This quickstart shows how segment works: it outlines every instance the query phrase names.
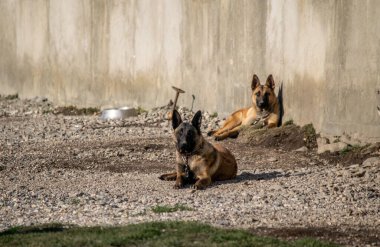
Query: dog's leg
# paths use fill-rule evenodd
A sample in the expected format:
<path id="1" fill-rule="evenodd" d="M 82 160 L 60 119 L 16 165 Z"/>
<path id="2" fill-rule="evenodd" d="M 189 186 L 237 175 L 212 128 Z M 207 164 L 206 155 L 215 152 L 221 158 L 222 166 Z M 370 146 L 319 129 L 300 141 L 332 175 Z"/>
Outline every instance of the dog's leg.
<path id="1" fill-rule="evenodd" d="M 214 135 L 219 135 L 224 132 L 229 130 L 240 124 L 241 124 L 241 117 L 238 116 L 238 113 L 234 113 L 234 114 L 229 116 L 225 121 L 222 127 L 221 127 L 217 130 L 213 130 L 209 132 L 208 133 L 209 136 Z"/>
<path id="2" fill-rule="evenodd" d="M 234 138 L 236 138 L 243 127 L 250 125 L 254 122 L 254 118 L 247 118 L 240 124 L 225 132 L 220 135 L 215 136 L 215 140 L 218 141 L 223 140 L 229 137 Z"/>
<path id="3" fill-rule="evenodd" d="M 207 174 L 203 174 L 205 175 L 198 175 L 198 179 L 196 183 L 191 187 L 195 189 L 197 190 L 202 189 L 203 189 L 210 185 L 212 181 L 210 176 Z"/>
<path id="4" fill-rule="evenodd" d="M 208 136 L 213 136 L 218 135 L 226 131 L 227 131 L 227 130 L 226 126 L 231 122 L 227 121 L 223 124 L 223 126 L 216 130 L 212 130 L 207 133 Z"/>
<path id="5" fill-rule="evenodd" d="M 272 128 L 277 127 L 278 121 L 279 120 L 278 115 L 274 114 L 271 114 L 267 120 L 265 122 L 267 128 Z"/>
<path id="6" fill-rule="evenodd" d="M 232 128 L 225 132 L 220 135 L 215 136 L 215 140 L 218 141 L 223 140 L 229 137 L 234 138 L 236 138 L 243 127 L 247 126 L 253 123 L 254 121 L 254 119 L 252 118 L 247 118 L 243 120 L 245 121 L 239 122 L 239 124 L 232 127 Z"/>
<path id="7" fill-rule="evenodd" d="M 196 181 L 194 185 L 192 187 L 193 189 L 200 190 L 205 188 L 210 185 L 212 181 L 211 182 L 211 177 L 207 168 L 206 169 L 202 171 L 198 174 L 197 175 Z"/>
<path id="8" fill-rule="evenodd" d="M 174 188 L 177 189 L 179 189 L 183 187 L 185 183 L 185 164 L 177 163 L 176 176 Z"/>
<path id="9" fill-rule="evenodd" d="M 243 119 L 245 119 L 246 115 L 249 110 L 249 108 L 243 108 L 245 109 L 241 109 L 233 113 L 226 119 L 222 127 L 215 131 L 210 131 L 208 134 L 209 136 L 212 135 L 216 137 L 226 132 L 231 130 L 236 127 L 242 124 L 243 123 Z"/>
<path id="10" fill-rule="evenodd" d="M 184 177 L 181 175 L 177 174 L 176 179 L 176 180 L 175 184 L 173 188 L 175 189 L 179 189 L 183 187 L 184 185 Z"/>
<path id="11" fill-rule="evenodd" d="M 227 123 L 220 129 L 213 134 L 214 135 L 216 140 L 217 140 L 217 138 L 222 136 L 229 132 L 235 128 L 240 126 L 241 125 L 241 121 L 231 121 Z"/>
<path id="12" fill-rule="evenodd" d="M 215 137 L 216 142 L 217 141 L 220 141 L 225 139 L 229 137 L 234 138 L 236 138 L 238 135 L 240 131 L 243 126 L 242 125 L 238 125 L 240 126 L 237 126 L 231 130 L 227 131 L 222 134 Z"/>
<path id="13" fill-rule="evenodd" d="M 172 172 L 174 173 L 167 173 L 160 176 L 159 179 L 166 181 L 175 181 L 177 177 L 177 172 Z"/>
<path id="14" fill-rule="evenodd" d="M 215 134 L 218 130 L 212 130 L 208 132 L 207 131 L 207 136 L 211 136 Z"/>

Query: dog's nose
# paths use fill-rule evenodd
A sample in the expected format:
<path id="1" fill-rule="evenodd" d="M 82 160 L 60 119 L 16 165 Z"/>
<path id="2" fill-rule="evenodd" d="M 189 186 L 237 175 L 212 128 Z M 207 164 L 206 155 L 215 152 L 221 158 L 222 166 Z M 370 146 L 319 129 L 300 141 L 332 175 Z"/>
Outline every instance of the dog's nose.
<path id="1" fill-rule="evenodd" d="M 188 147 L 187 143 L 185 142 L 184 142 L 180 144 L 180 151 L 186 151 Z"/>

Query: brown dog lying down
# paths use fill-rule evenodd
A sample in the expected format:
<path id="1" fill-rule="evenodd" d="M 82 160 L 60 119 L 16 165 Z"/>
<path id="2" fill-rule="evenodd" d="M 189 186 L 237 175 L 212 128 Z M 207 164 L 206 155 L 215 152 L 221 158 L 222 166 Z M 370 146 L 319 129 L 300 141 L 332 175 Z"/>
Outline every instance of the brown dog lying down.
<path id="1" fill-rule="evenodd" d="M 176 146 L 176 172 L 172 173 L 164 174 L 159 177 L 161 180 L 172 181 L 176 180 L 174 187 L 177 189 L 183 187 L 184 184 L 188 183 L 192 183 L 194 189 L 202 189 L 208 186 L 214 181 L 226 180 L 235 178 L 237 173 L 237 164 L 235 158 L 229 150 L 218 144 L 212 144 L 205 140 L 200 131 L 202 115 L 199 110 L 194 116 L 191 123 L 183 122 L 179 113 L 175 110 L 173 110 L 172 124 L 174 131 L 174 135 L 173 135 Z"/>
<path id="2" fill-rule="evenodd" d="M 252 93 L 252 97 L 251 95 L 253 105 L 249 108 L 245 108 L 238 110 L 228 117 L 221 128 L 208 132 L 209 136 L 214 136 L 216 140 L 222 140 L 229 137 L 237 137 L 241 129 L 245 126 L 254 124 L 258 121 L 262 122 L 262 127 L 270 128 L 278 126 L 279 118 L 279 104 L 276 96 L 274 91 L 275 85 L 272 75 L 269 75 L 265 85 L 260 85 L 260 81 L 258 77 L 254 73 L 251 85 Z"/>

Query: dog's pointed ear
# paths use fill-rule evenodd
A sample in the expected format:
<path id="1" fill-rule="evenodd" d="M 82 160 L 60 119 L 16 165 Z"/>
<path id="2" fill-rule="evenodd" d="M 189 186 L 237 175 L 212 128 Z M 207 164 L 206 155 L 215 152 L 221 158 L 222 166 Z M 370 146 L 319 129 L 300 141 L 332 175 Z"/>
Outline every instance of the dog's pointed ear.
<path id="1" fill-rule="evenodd" d="M 275 84 L 272 74 L 270 74 L 267 79 L 266 84 L 266 86 L 272 89 L 276 88 L 275 87 Z"/>
<path id="2" fill-rule="evenodd" d="M 193 126 L 197 129 L 200 134 L 201 132 L 200 128 L 201 128 L 202 115 L 201 111 L 197 111 L 193 118 L 191 122 Z"/>
<path id="3" fill-rule="evenodd" d="M 172 126 L 174 130 L 182 123 L 182 120 L 180 115 L 177 110 L 174 109 L 172 113 Z"/>
<path id="4" fill-rule="evenodd" d="M 260 85 L 260 81 L 257 75 L 255 74 L 254 73 L 251 84 L 251 89 L 253 90 L 258 86 Z"/>

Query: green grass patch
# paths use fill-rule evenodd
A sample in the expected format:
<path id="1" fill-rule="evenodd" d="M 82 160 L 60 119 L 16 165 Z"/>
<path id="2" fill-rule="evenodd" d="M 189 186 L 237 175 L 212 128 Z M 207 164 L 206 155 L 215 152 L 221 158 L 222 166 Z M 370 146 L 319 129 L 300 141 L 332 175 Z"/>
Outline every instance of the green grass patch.
<path id="1" fill-rule="evenodd" d="M 215 118 L 218 117 L 218 113 L 216 112 L 212 113 L 210 116 L 211 118 Z"/>
<path id="2" fill-rule="evenodd" d="M 317 135 L 315 129 L 312 124 L 306 124 L 308 125 L 304 125 L 301 129 L 302 130 L 304 134 L 304 138 L 305 144 L 307 148 L 313 148 L 317 146 L 317 141 L 316 143 Z"/>
<path id="3" fill-rule="evenodd" d="M 136 110 L 137 114 L 140 115 L 144 113 L 145 113 L 149 112 L 143 108 L 139 106 Z"/>
<path id="4" fill-rule="evenodd" d="M 152 211 L 155 213 L 169 213 L 179 211 L 193 211 L 193 209 L 184 205 L 180 204 L 175 204 L 174 206 L 164 205 L 159 205 L 152 207 Z"/>
<path id="5" fill-rule="evenodd" d="M 338 153 L 342 154 L 340 155 L 345 155 L 352 152 L 361 152 L 359 151 L 363 148 L 359 145 L 352 145 L 354 146 L 349 145 Z"/>
<path id="6" fill-rule="evenodd" d="M 251 246 L 292 246 L 296 247 L 305 246 L 315 247 L 332 246 L 338 246 L 311 239 L 302 239 L 292 242 L 280 240 L 268 237 L 258 237 L 244 230 L 234 230 L 217 228 L 209 225 L 192 222 L 152 222 L 120 227 L 67 227 L 58 224 L 29 227 L 16 227 L 0 233 L 0 246 L 28 246 L 32 247 L 41 246 L 114 246 L 234 246 L 238 247 Z"/>
<path id="7" fill-rule="evenodd" d="M 294 123 L 295 122 L 291 119 L 287 121 L 282 125 L 284 126 L 293 125 Z"/>

